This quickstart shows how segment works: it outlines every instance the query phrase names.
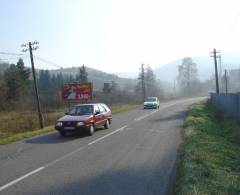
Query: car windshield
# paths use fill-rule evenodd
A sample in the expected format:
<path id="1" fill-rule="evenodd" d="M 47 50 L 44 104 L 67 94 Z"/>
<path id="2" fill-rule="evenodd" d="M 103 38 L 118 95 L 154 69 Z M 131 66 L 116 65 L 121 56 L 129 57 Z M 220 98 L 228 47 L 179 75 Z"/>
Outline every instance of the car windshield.
<path id="1" fill-rule="evenodd" d="M 154 97 L 150 97 L 146 99 L 146 102 L 154 102 L 158 100 Z"/>
<path id="2" fill-rule="evenodd" d="M 84 115 L 88 115 L 93 114 L 93 106 L 91 105 L 83 105 L 79 106 L 76 106 L 67 114 L 72 115 L 79 116 Z"/>

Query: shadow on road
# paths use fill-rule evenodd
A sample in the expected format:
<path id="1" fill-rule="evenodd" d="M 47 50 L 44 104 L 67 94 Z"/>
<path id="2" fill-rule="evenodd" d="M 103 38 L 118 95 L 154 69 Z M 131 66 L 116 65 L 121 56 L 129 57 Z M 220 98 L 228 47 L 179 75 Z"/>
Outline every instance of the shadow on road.
<path id="1" fill-rule="evenodd" d="M 66 142 L 76 140 L 74 139 L 78 139 L 88 137 L 87 133 L 85 132 L 73 132 L 68 134 L 64 137 L 60 136 L 56 131 L 55 133 L 51 133 L 46 135 L 38 136 L 40 137 L 31 138 L 26 140 L 25 143 L 38 144 L 54 144 Z M 105 129 L 104 128 L 97 128 L 96 131 L 100 131 Z"/>
<path id="2" fill-rule="evenodd" d="M 38 144 L 54 144 L 66 142 L 81 138 L 85 137 L 88 135 L 81 133 L 82 134 L 77 133 L 79 134 L 74 133 L 73 135 L 73 133 L 68 135 L 64 137 L 62 137 L 57 133 L 52 133 L 50 134 L 44 135 L 39 137 L 27 139 L 25 142 L 25 143 Z"/>
<path id="3" fill-rule="evenodd" d="M 178 112 L 173 115 L 168 116 L 159 118 L 157 120 L 156 118 L 151 121 L 157 122 L 168 121 L 174 120 L 183 119 L 184 119 L 186 115 L 186 111 L 181 111 L 179 112 Z"/>
<path id="4" fill-rule="evenodd" d="M 47 188 L 43 188 L 42 194 L 82 194 L 89 195 L 93 194 L 116 195 L 120 195 L 124 194 L 129 195 L 150 195 L 154 194 L 163 195 L 172 195 L 173 187 L 175 179 L 176 163 L 175 159 L 169 163 L 168 160 L 164 159 L 162 164 L 156 167 L 142 167 L 126 169 L 122 169 L 114 171 L 110 171 L 100 174 L 96 174 L 89 178 L 83 178 L 79 179 L 77 177 L 69 182 L 63 183 L 59 185 L 55 186 L 48 186 Z M 173 166 L 169 166 L 169 164 L 173 164 Z"/>

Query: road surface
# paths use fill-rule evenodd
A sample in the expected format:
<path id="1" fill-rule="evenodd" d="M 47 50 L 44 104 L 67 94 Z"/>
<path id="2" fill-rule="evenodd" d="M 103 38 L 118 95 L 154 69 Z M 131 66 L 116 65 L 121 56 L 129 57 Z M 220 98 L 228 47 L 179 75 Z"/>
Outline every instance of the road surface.
<path id="1" fill-rule="evenodd" d="M 5 194 L 9 195 L 14 194 L 20 195 L 33 194 L 101 194 L 105 195 L 126 194 L 132 195 L 149 194 L 171 194 L 174 182 L 176 169 L 176 161 L 179 148 L 181 141 L 181 129 L 186 111 L 190 104 L 203 99 L 201 98 L 195 98 L 191 99 L 181 100 L 162 103 L 159 110 L 149 110 L 137 109 L 115 115 L 110 129 L 97 131 L 94 135 L 90 137 L 82 135 L 74 135 L 63 138 L 59 136 L 57 132 L 47 134 L 0 147 L 0 194 Z"/>

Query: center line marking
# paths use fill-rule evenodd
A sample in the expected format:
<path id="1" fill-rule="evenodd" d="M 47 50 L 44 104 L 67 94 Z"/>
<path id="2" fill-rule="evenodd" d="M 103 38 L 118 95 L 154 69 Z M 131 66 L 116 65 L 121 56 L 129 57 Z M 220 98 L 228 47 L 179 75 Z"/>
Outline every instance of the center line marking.
<path id="1" fill-rule="evenodd" d="M 138 121 L 139 121 L 157 112 L 168 107 L 169 107 L 173 106 L 182 102 L 183 102 L 183 103 L 187 100 L 183 101 L 171 104 L 164 105 L 157 110 L 154 111 L 148 114 L 146 114 L 135 119 L 133 120 Z"/>
<path id="2" fill-rule="evenodd" d="M 139 121 L 155 113 L 159 111 L 160 110 L 156 110 L 150 113 L 139 117 L 133 120 L 138 121 Z"/>
<path id="3" fill-rule="evenodd" d="M 22 176 L 17 179 L 14 180 L 7 184 L 0 187 L 0 191 L 1 191 L 15 184 L 28 177 L 36 173 L 41 171 L 42 170 L 46 168 L 47 167 L 42 166 L 44 167 L 41 167 L 37 169 L 36 169 L 33 171 L 29 172 L 29 173 Z"/>
<path id="4" fill-rule="evenodd" d="M 114 134 L 125 129 L 127 126 L 127 125 L 124 126 L 108 134 L 93 141 L 87 144 L 90 145 L 91 145 L 100 141 L 101 140 Z"/>
<path id="5" fill-rule="evenodd" d="M 9 187 L 21 181 L 22 180 L 26 179 L 26 178 L 39 172 L 56 163 L 78 152 L 85 148 L 85 146 L 83 146 L 79 148 L 60 157 L 48 163 L 44 166 L 38 168 L 16 179 L 0 187 L 0 192 Z M 103 139 L 112 135 L 116 133 L 124 130 L 127 126 L 127 125 L 124 126 L 108 134 L 93 141 L 87 144 L 90 145 L 91 145 L 98 142 Z"/>

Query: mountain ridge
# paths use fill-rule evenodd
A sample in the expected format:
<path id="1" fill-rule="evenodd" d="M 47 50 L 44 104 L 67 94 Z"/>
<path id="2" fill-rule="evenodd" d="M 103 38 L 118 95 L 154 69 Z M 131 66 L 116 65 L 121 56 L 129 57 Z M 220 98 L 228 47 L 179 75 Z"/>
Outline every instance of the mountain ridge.
<path id="1" fill-rule="evenodd" d="M 117 83 L 118 86 L 123 89 L 128 88 L 128 89 L 133 88 L 136 84 L 136 79 L 126 78 L 122 78 L 115 74 L 107 73 L 103 71 L 92 68 L 86 66 L 86 70 L 88 74 L 88 80 L 92 82 L 93 82 L 93 87 L 95 91 L 100 91 L 103 89 L 104 85 L 104 83 L 111 83 L 112 81 Z M 62 76 L 70 76 L 70 75 L 74 77 L 78 74 L 80 66 L 78 67 L 64 68 L 54 69 L 48 70 L 51 75 L 55 75 L 60 73 L 64 75 Z M 3 74 L 6 69 L 11 65 L 2 61 L 0 64 L 0 73 Z M 37 73 L 41 71 L 41 69 L 36 69 L 36 71 Z"/>

